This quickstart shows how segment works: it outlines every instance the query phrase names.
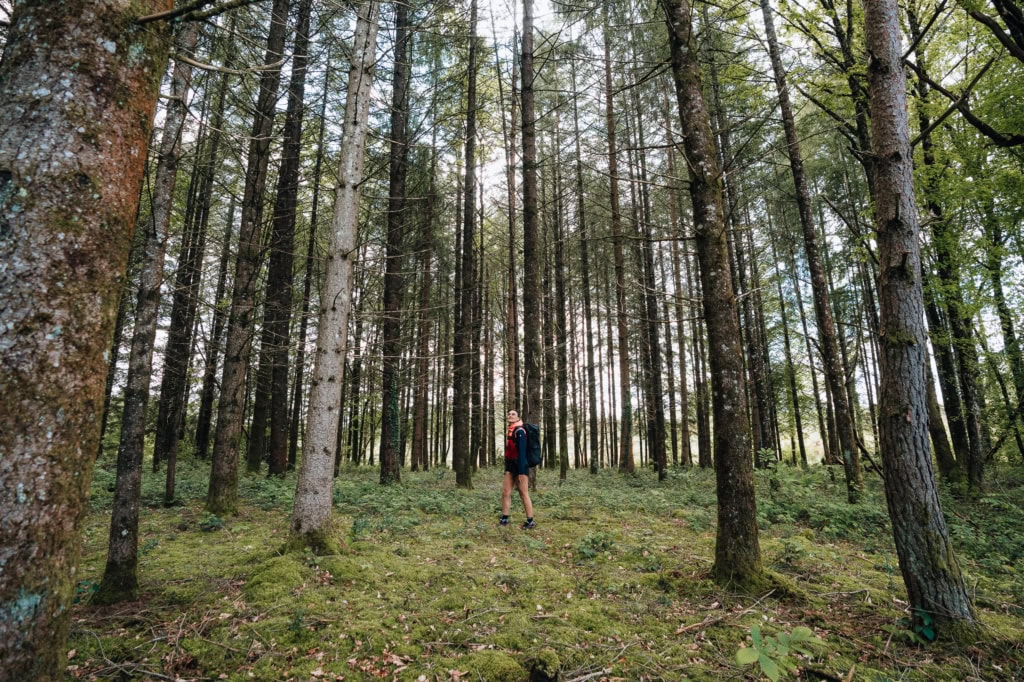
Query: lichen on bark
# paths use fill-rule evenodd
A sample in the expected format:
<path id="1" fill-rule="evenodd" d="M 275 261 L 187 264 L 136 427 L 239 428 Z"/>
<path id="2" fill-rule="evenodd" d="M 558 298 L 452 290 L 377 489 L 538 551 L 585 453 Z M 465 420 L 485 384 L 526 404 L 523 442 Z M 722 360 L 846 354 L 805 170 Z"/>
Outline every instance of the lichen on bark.
<path id="1" fill-rule="evenodd" d="M 0 649 L 3 672 L 9 679 L 60 680 L 78 554 L 78 537 L 99 434 L 109 340 L 115 318 L 120 282 L 127 259 L 158 83 L 166 62 L 169 34 L 163 25 L 140 27 L 132 23 L 141 8 L 150 11 L 169 8 L 170 0 L 107 2 L 20 3 L 16 6 L 0 72 L 0 166 L 4 188 L 0 193 L 0 400 L 0 491 L 0 614 Z"/>

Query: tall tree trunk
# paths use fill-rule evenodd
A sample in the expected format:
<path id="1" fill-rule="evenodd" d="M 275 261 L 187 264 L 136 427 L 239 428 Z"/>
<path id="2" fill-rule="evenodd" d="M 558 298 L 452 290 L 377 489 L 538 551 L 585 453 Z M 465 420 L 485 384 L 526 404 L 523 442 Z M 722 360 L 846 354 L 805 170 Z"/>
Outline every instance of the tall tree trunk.
<path id="1" fill-rule="evenodd" d="M 667 393 L 669 401 L 668 421 L 669 425 L 669 437 L 672 453 L 672 462 L 674 467 L 679 465 L 679 457 L 676 404 L 676 388 L 675 367 L 673 350 L 672 319 L 670 312 L 669 296 L 664 295 L 662 302 L 662 317 L 664 328 L 666 357 L 665 362 L 668 372 L 668 380 Z M 663 288 L 667 286 L 668 278 L 666 270 L 666 255 L 662 251 L 657 261 Z"/>
<path id="2" fill-rule="evenodd" d="M 202 257 L 205 246 L 207 212 L 191 207 L 186 212 L 185 227 L 175 271 L 170 321 L 164 355 L 153 453 L 153 471 L 158 471 L 162 464 L 168 463 L 167 481 L 173 498 L 174 466 L 184 412 L 187 389 L 187 375 L 191 357 L 198 301 L 198 291 L 201 277 Z M 193 195 L 191 203 L 213 200 L 208 192 L 201 200 L 198 192 L 189 192 Z M 203 185 L 202 173 L 198 167 L 193 178 L 192 186 Z M 213 189 L 211 185 L 204 189 Z"/>
<path id="3" fill-rule="evenodd" d="M 321 300 L 316 352 L 311 383 L 311 391 L 291 524 L 292 539 L 298 544 L 320 549 L 330 546 L 333 476 L 342 386 L 342 374 L 348 334 L 348 318 L 351 307 L 353 262 L 357 252 L 357 223 L 362 184 L 373 66 L 376 56 L 376 42 L 379 2 L 373 1 L 360 6 L 351 52 L 349 78 L 338 170 L 338 179 L 329 242 L 325 282 Z"/>
<path id="4" fill-rule="evenodd" d="M 470 451 L 471 346 L 471 339 L 473 324 L 473 303 L 475 284 L 475 253 L 474 249 L 476 174 L 476 87 L 478 42 L 476 33 L 477 7 L 476 0 L 472 0 L 470 7 L 470 23 L 465 154 L 465 177 L 463 185 L 463 203 L 461 249 L 459 261 L 460 277 L 456 290 L 457 296 L 453 360 L 452 444 L 453 462 L 457 487 L 472 488 L 472 467 Z"/>
<path id="5" fill-rule="evenodd" d="M 138 242 L 138 235 L 145 234 L 146 230 L 139 230 L 137 225 L 130 252 L 125 277 L 125 282 L 121 289 L 114 327 L 113 340 L 111 344 L 109 355 L 109 362 L 105 386 L 103 408 L 98 445 L 96 455 L 97 460 L 103 453 L 103 441 L 108 423 L 111 399 L 117 371 L 124 331 L 127 326 L 129 309 L 131 305 L 132 293 L 135 289 L 129 285 L 133 282 L 136 268 L 134 263 L 140 259 L 141 246 Z"/>
<path id="6" fill-rule="evenodd" d="M 618 172 L 615 113 L 614 109 L 610 54 L 611 30 L 608 5 L 604 9 L 603 39 L 604 53 L 605 117 L 607 135 L 610 215 L 612 235 L 615 273 L 616 311 L 618 342 L 618 360 L 620 407 L 619 468 L 626 473 L 634 473 L 635 463 L 632 448 L 632 418 L 631 385 L 629 359 L 628 312 L 626 308 L 625 281 L 625 268 L 623 248 L 623 239 L 619 201 Z"/>
<path id="7" fill-rule="evenodd" d="M 194 440 L 194 455 L 200 459 L 207 459 L 218 361 L 223 347 L 222 337 L 226 320 L 226 311 L 222 305 L 227 279 L 227 269 L 230 262 L 231 244 L 234 224 L 235 198 L 232 193 L 226 222 L 222 235 L 222 243 L 215 294 L 212 327 L 204 355 L 203 381 L 200 396 L 200 403 Z M 228 95 L 229 73 L 225 71 L 221 73 L 218 85 L 217 97 L 209 127 L 209 142 L 203 157 L 200 197 L 200 221 L 206 228 L 213 199 L 213 187 L 219 160 L 218 156 Z M 165 484 L 165 498 L 173 498 L 174 491 L 173 471 L 169 471 Z M 228 42 L 235 38 L 235 20 L 231 19 L 228 29 Z M 231 65 L 233 50 L 229 44 L 226 62 Z M 197 278 L 197 293 L 200 284 Z"/>
<path id="8" fill-rule="evenodd" d="M 311 0 L 300 0 L 296 19 L 286 115 L 282 135 L 284 139 L 272 220 L 264 322 L 269 343 L 265 353 L 270 365 L 270 406 L 269 474 L 283 476 L 288 468 L 288 381 L 295 229 L 299 183 L 301 140 L 304 114 L 304 97 L 308 58 Z"/>
<path id="9" fill-rule="evenodd" d="M 789 390 L 794 418 L 794 423 L 800 456 L 800 465 L 804 468 L 808 468 L 808 462 L 804 438 L 795 367 L 793 363 L 785 299 L 782 287 L 783 273 L 779 269 L 776 274 L 777 289 L 780 305 L 780 316 L 782 325 L 786 363 L 786 377 Z M 770 233 L 770 239 L 773 261 L 778 265 L 779 259 L 776 248 L 776 241 L 774 235 Z"/>
<path id="10" fill-rule="evenodd" d="M 707 378 L 705 369 L 707 364 L 703 326 L 696 315 L 690 315 L 692 341 L 694 345 L 693 356 L 695 361 L 694 378 L 696 404 L 695 413 L 698 430 L 698 466 L 702 468 L 714 467 L 714 454 L 712 450 Z M 691 275 L 691 257 L 684 252 L 683 259 L 688 295 L 691 301 L 703 298 L 699 273 L 699 265 L 697 254 L 693 253 L 694 270 L 698 271 L 696 277 Z"/>
<path id="11" fill-rule="evenodd" d="M 985 227 L 988 242 L 985 266 L 1000 324 L 1006 358 L 1009 368 L 1017 404 L 1024 404 L 1024 362 L 1019 341 L 1015 330 L 1013 313 L 1009 305 L 1004 291 L 1002 261 L 1005 245 L 1005 238 L 997 219 L 993 212 L 986 212 Z M 1021 448 L 1021 433 L 1020 424 L 1022 420 L 1021 410 L 1008 400 L 1008 428 L 1014 429 L 1019 449 L 1024 457 L 1024 448 Z"/>
<path id="12" fill-rule="evenodd" d="M 157 470 L 162 462 L 166 462 L 165 503 L 172 504 L 175 495 L 177 451 L 185 420 L 188 392 L 188 371 L 194 352 L 197 334 L 198 308 L 207 231 L 212 202 L 226 98 L 226 78 L 223 74 L 210 126 L 202 128 L 198 148 L 204 150 L 200 155 L 202 162 L 195 164 L 184 220 L 185 228 L 174 284 L 170 326 L 165 350 L 153 456 L 153 470 Z M 233 25 L 228 34 L 233 36 Z"/>
<path id="13" fill-rule="evenodd" d="M 746 251 L 741 229 L 747 229 L 739 225 L 739 188 L 735 173 L 727 172 L 722 176 L 722 191 L 726 206 L 724 218 L 729 233 L 727 245 L 732 248 L 733 286 L 740 299 L 739 308 L 742 315 L 742 325 L 740 329 L 746 349 L 745 355 L 748 377 L 745 387 L 750 415 L 753 454 L 758 466 L 765 466 L 773 458 L 770 454 L 762 460 L 762 452 L 774 449 L 770 433 L 768 397 L 765 385 L 766 381 L 759 336 L 752 307 L 752 292 L 747 282 Z M 719 142 L 718 149 L 721 169 L 729 171 L 735 162 L 731 141 L 731 126 L 721 101 L 717 62 L 712 51 L 709 65 L 714 123 L 713 128 Z M 702 5 L 704 26 L 710 26 L 706 5 Z"/>
<path id="14" fill-rule="evenodd" d="M 328 95 L 331 89 L 329 69 L 325 75 L 324 88 L 318 120 L 317 151 L 313 170 L 311 208 L 304 273 L 302 302 L 297 339 L 294 378 L 293 382 L 289 428 L 288 468 L 293 471 L 297 463 L 297 458 L 302 405 L 304 392 L 306 347 L 310 307 L 310 301 L 316 261 L 315 259 L 319 216 L 319 201 L 321 185 Z M 332 63 L 329 48 L 325 63 Z"/>
<path id="15" fill-rule="evenodd" d="M 136 308 L 136 316 L 129 357 L 129 368 L 117 461 L 117 471 L 105 569 L 98 591 L 94 597 L 98 603 L 113 603 L 135 597 L 138 587 L 137 567 L 139 514 L 147 406 L 158 317 L 165 251 L 174 200 L 174 193 L 187 110 L 187 100 L 193 67 L 182 60 L 176 60 L 172 76 L 172 86 L 160 144 L 152 204 L 152 222 L 143 226 L 146 231 Z M 175 48 L 186 56 L 194 51 L 198 34 L 196 24 L 182 24 L 175 38 Z"/>
<path id="16" fill-rule="evenodd" d="M 523 284 L 524 374 L 525 398 L 520 413 L 524 420 L 537 421 L 541 414 L 542 363 L 541 314 L 543 293 L 541 289 L 542 265 L 542 251 L 538 223 L 536 124 L 534 87 L 535 73 L 534 69 L 533 0 L 523 0 L 523 27 L 521 61 L 521 89 L 523 193 Z"/>
<path id="17" fill-rule="evenodd" d="M 814 354 L 808 329 L 801 288 L 801 283 L 797 273 L 796 258 L 792 244 L 789 240 L 785 240 L 787 244 L 790 275 L 792 282 L 804 340 L 805 350 L 815 403 L 819 437 L 822 444 L 822 462 L 827 463 L 831 461 L 831 455 L 828 438 L 828 429 L 825 418 L 814 360 Z"/>
<path id="18" fill-rule="evenodd" d="M 433 236 L 435 208 L 437 197 L 436 179 L 437 173 L 437 80 L 439 71 L 439 57 L 435 57 L 431 93 L 430 116 L 432 120 L 429 174 L 429 184 L 424 202 L 418 250 L 421 262 L 419 301 L 415 391 L 413 402 L 414 417 L 411 456 L 411 471 L 417 471 L 420 467 L 426 472 L 430 467 L 430 453 L 427 424 L 429 404 L 428 404 L 430 339 L 433 325 L 430 309 L 432 293 L 432 268 L 434 240 Z"/>
<path id="19" fill-rule="evenodd" d="M 223 344 L 223 336 L 227 313 L 223 300 L 226 289 L 228 268 L 230 259 L 235 213 L 235 196 L 231 195 L 222 241 L 222 248 L 220 256 L 214 302 L 213 322 L 209 341 L 206 348 L 204 374 L 195 438 L 195 456 L 203 461 L 207 458 L 216 384 L 216 373 Z"/>
<path id="20" fill-rule="evenodd" d="M 354 313 L 355 323 L 352 338 L 353 359 L 351 365 L 351 372 L 343 372 L 349 391 L 349 415 L 348 430 L 349 458 L 352 463 L 357 465 L 361 463 L 362 443 L 362 423 L 360 416 L 363 374 L 363 311 L 365 296 L 365 288 L 360 281 L 352 290 L 352 298 L 356 300 Z M 342 434 L 338 435 L 338 443 L 342 443 Z M 307 407 L 307 422 L 309 417 Z M 358 262 L 358 253 L 355 258 Z"/>
<path id="21" fill-rule="evenodd" d="M 704 99 L 688 0 L 661 0 L 667 19 L 673 74 L 689 172 L 697 252 L 700 263 L 704 317 L 707 324 L 713 400 L 716 479 L 718 506 L 718 524 L 713 572 L 719 582 L 752 588 L 762 581 L 749 432 L 743 389 L 743 363 L 725 226 L 722 205 L 722 180 L 715 155 L 710 119 Z"/>
<path id="22" fill-rule="evenodd" d="M 949 429 L 952 448 L 956 458 L 956 470 L 948 472 L 947 480 L 953 481 L 962 480 L 965 464 L 969 457 L 969 442 L 957 378 L 955 357 L 949 343 L 950 335 L 944 315 L 939 306 L 937 289 L 938 285 L 937 278 L 931 275 L 924 282 L 925 312 L 938 374 L 937 379 L 943 398 L 942 403 Z"/>
<path id="23" fill-rule="evenodd" d="M 595 336 L 592 305 L 588 240 L 588 224 L 586 214 L 582 158 L 581 153 L 578 102 L 576 79 L 576 61 L 574 53 L 571 63 L 574 144 L 575 162 L 576 215 L 580 246 L 580 266 L 586 350 L 587 396 L 589 439 L 589 460 L 592 464 L 591 472 L 596 472 L 596 464 L 599 460 L 598 404 L 595 353 Z"/>
<path id="24" fill-rule="evenodd" d="M 504 342 L 507 348 L 505 374 L 507 409 L 521 408 L 521 398 L 518 327 L 519 323 L 516 276 L 516 183 L 515 178 L 516 156 L 516 88 L 519 60 L 513 58 L 510 82 L 510 112 L 506 118 L 505 99 L 499 47 L 493 13 L 491 15 L 492 32 L 494 36 L 495 64 L 501 114 L 502 135 L 506 162 L 506 191 L 508 226 L 507 254 L 508 258 L 507 295 L 505 310 L 506 330 Z M 514 29 L 511 48 L 514 53 L 518 33 Z"/>
<path id="25" fill-rule="evenodd" d="M 552 209 L 544 212 L 546 219 L 542 220 L 543 266 L 542 290 L 543 294 L 542 327 L 543 359 L 542 414 L 543 432 L 548 435 L 542 439 L 543 465 L 549 467 L 553 465 L 557 446 L 556 431 L 558 427 L 554 408 L 556 399 L 554 304 L 553 266 L 551 254 L 554 229 L 554 217 Z M 547 181 L 551 176 L 546 172 L 542 177 L 540 200 L 540 205 L 551 208 L 554 202 L 548 199 Z"/>
<path id="26" fill-rule="evenodd" d="M 675 294 L 673 304 L 679 352 L 680 422 L 680 435 L 682 443 L 682 460 L 686 467 L 693 466 L 689 421 L 689 392 L 687 384 L 687 367 L 686 338 L 684 320 L 684 296 L 681 279 L 683 267 L 680 256 L 679 244 L 683 236 L 681 197 L 681 191 L 675 186 L 679 178 L 677 174 L 675 144 L 668 94 L 664 91 L 664 111 L 666 138 L 668 147 L 667 154 L 668 173 L 673 186 L 669 205 L 672 234 L 671 251 L 674 290 Z M 685 307 L 689 312 L 689 302 Z"/>
<path id="27" fill-rule="evenodd" d="M 237 503 L 238 460 L 241 439 L 247 374 L 249 370 L 255 287 L 257 283 L 260 257 L 262 246 L 261 231 L 264 196 L 274 115 L 280 80 L 280 68 L 269 67 L 280 61 L 284 48 L 289 0 L 274 0 L 264 62 L 268 67 L 262 73 L 247 157 L 246 178 L 241 210 L 238 253 L 235 267 L 232 298 L 228 321 L 226 346 L 206 508 L 213 514 L 233 513 Z"/>
<path id="28" fill-rule="evenodd" d="M 482 455 L 484 449 L 482 432 L 484 415 L 484 407 L 482 397 L 481 339 L 484 322 L 484 299 L 483 284 L 487 275 L 485 263 L 484 238 L 484 184 L 480 182 L 478 197 L 480 209 L 474 214 L 474 219 L 479 221 L 477 232 L 480 236 L 473 248 L 477 248 L 475 275 L 473 286 L 473 323 L 471 331 L 470 369 L 471 377 L 470 399 L 471 405 L 470 446 L 470 454 L 473 471 L 479 466 L 487 465 Z M 481 158 L 478 162 L 478 174 L 482 175 L 483 162 Z"/>
<path id="29" fill-rule="evenodd" d="M 620 413 L 618 407 L 618 398 L 616 394 L 615 371 L 612 360 L 615 356 L 612 305 L 612 297 L 610 291 L 608 264 L 607 260 L 602 261 L 603 266 L 601 280 L 604 286 L 603 296 L 605 313 L 607 352 L 607 384 L 608 388 L 606 401 L 609 406 L 608 416 L 605 420 L 607 427 L 607 466 L 614 467 L 618 466 L 619 458 L 619 434 L 615 427 L 617 423 L 613 416 Z M 591 473 L 597 474 L 597 464 L 591 464 Z"/>
<path id="30" fill-rule="evenodd" d="M 925 379 L 926 335 L 921 281 L 919 233 L 914 195 L 905 80 L 896 0 L 865 0 L 866 47 L 871 57 L 868 68 L 876 195 L 875 216 L 880 267 L 879 290 L 882 357 L 881 361 L 880 434 L 884 468 L 886 496 L 900 565 L 915 623 L 934 622 L 940 631 L 973 630 L 974 614 L 948 535 L 933 476 L 928 437 Z"/>
<path id="31" fill-rule="evenodd" d="M 847 398 L 834 322 L 828 296 L 828 290 L 818 241 L 811 211 L 811 204 L 789 92 L 786 73 L 782 63 L 769 0 L 760 0 L 786 140 L 791 172 L 796 190 L 796 199 L 804 240 L 804 250 L 810 272 L 816 320 L 819 331 L 824 370 L 833 400 L 838 438 L 847 486 L 848 502 L 858 502 L 862 480 L 853 424 L 852 407 Z"/>
<path id="32" fill-rule="evenodd" d="M 659 328 L 660 323 L 657 300 L 657 288 L 654 261 L 654 251 L 656 244 L 651 223 L 651 213 L 646 162 L 646 145 L 642 115 L 639 98 L 634 89 L 634 106 L 638 120 L 636 124 L 638 140 L 639 174 L 643 229 L 641 234 L 645 288 L 644 298 L 648 345 L 649 387 L 648 425 L 650 448 L 650 458 L 657 471 L 659 482 L 667 478 L 667 458 L 665 436 L 665 415 Z"/>
<path id="33" fill-rule="evenodd" d="M 568 329 L 566 287 L 565 238 L 563 220 L 561 163 L 558 154 L 561 149 L 560 127 L 556 123 L 555 146 L 556 156 L 553 170 L 555 182 L 554 194 L 555 216 L 554 222 L 555 260 L 555 318 L 557 344 L 555 353 L 558 390 L 558 413 L 559 429 L 558 433 L 559 475 L 560 480 L 565 480 L 567 476 L 569 456 L 568 433 L 569 412 L 568 407 L 569 378 L 568 357 Z"/>
<path id="34" fill-rule="evenodd" d="M 0 660 L 7 679 L 49 682 L 63 679 L 66 640 L 79 551 L 79 539 L 98 442 L 105 378 L 122 277 L 127 264 L 155 106 L 171 39 L 168 25 L 138 26 L 138 15 L 171 9 L 172 2 L 152 0 L 82 12 L 80 6 L 62 3 L 17 3 L 0 67 L 0 263 L 0 310 L 5 324 L 0 325 L 0 390 L 5 404 L 0 413 L 0 545 L 3 557 L 0 596 L 6 614 L 0 620 Z"/>
<path id="35" fill-rule="evenodd" d="M 386 257 L 381 328 L 382 342 L 382 431 L 380 455 L 380 483 L 384 485 L 400 482 L 399 450 L 400 446 L 399 370 L 401 350 L 401 310 L 404 284 L 402 270 L 404 258 L 403 247 L 403 235 L 405 227 L 405 199 L 408 170 L 408 87 L 411 74 L 409 8 L 407 0 L 400 0 L 394 4 L 396 26 L 390 130 L 389 184 L 386 241 Z"/>

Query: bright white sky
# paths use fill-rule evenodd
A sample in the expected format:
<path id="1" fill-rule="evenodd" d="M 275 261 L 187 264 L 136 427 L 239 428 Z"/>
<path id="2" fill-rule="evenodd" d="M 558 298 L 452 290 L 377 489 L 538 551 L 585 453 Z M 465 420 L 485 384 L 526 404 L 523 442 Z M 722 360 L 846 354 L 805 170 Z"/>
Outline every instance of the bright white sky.
<path id="1" fill-rule="evenodd" d="M 491 16 L 493 15 L 496 29 L 501 40 L 507 40 L 511 35 L 515 25 L 521 25 L 522 13 L 522 0 L 489 0 L 480 8 L 478 34 L 482 36 L 489 36 L 491 32 Z M 549 0 L 534 0 L 534 21 L 536 27 L 549 28 L 559 20 Z"/>

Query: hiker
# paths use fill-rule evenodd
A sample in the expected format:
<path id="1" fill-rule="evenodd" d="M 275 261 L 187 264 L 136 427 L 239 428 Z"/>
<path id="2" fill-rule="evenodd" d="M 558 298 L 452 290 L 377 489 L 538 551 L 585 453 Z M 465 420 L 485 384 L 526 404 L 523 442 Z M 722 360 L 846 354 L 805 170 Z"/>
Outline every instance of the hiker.
<path id="1" fill-rule="evenodd" d="M 520 528 L 527 529 L 534 529 L 533 507 L 528 488 L 529 484 L 529 468 L 527 460 L 527 434 L 517 410 L 508 410 L 507 417 L 508 424 L 504 454 L 505 464 L 502 488 L 502 515 L 499 523 L 503 526 L 510 525 L 509 517 L 513 484 L 517 488 L 523 503 L 527 518 Z"/>

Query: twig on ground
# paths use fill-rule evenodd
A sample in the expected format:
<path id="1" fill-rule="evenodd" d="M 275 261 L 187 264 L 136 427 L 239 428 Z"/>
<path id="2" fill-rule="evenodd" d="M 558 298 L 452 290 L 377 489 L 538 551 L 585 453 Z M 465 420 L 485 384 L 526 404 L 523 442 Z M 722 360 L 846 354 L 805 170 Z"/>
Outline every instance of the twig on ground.
<path id="1" fill-rule="evenodd" d="M 565 682 L 583 682 L 606 674 L 610 674 L 611 670 L 609 669 L 599 669 L 599 670 L 577 677 L 567 679 Z"/>

